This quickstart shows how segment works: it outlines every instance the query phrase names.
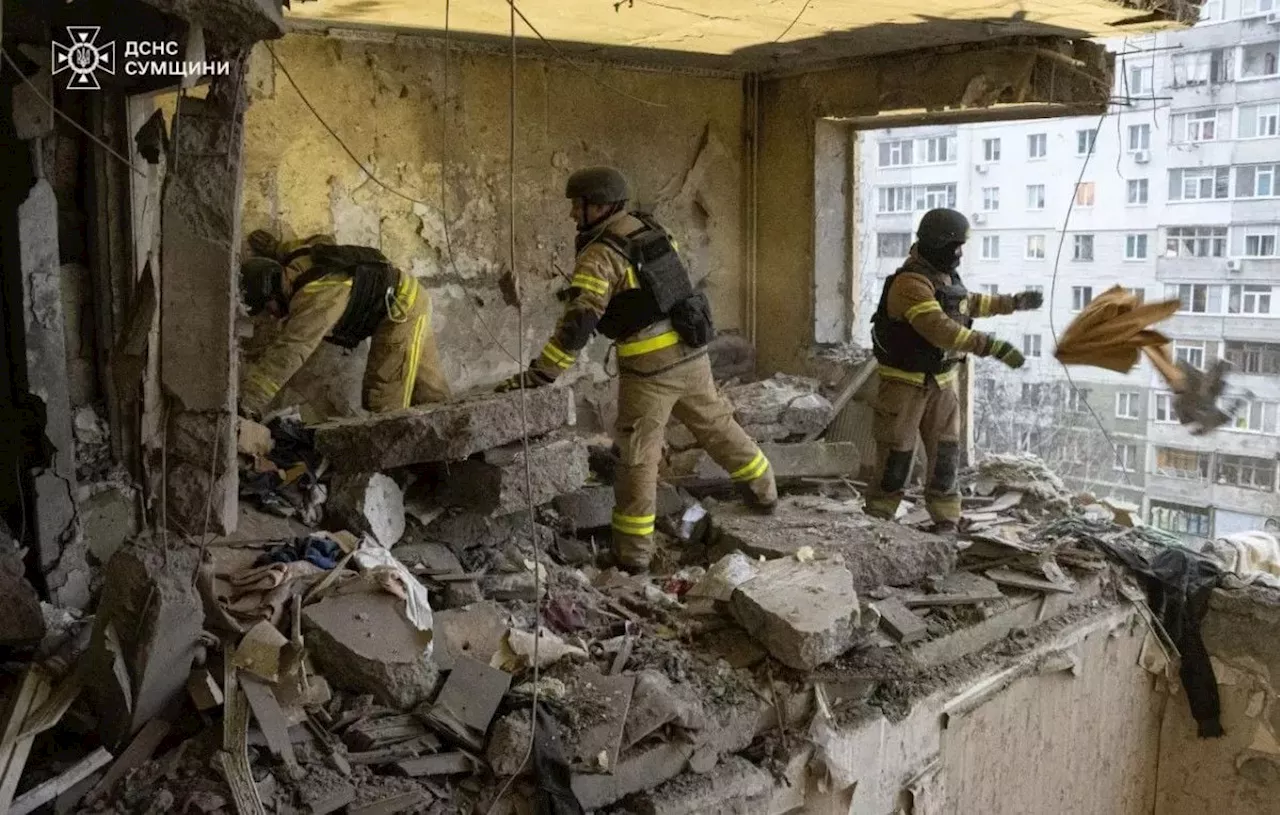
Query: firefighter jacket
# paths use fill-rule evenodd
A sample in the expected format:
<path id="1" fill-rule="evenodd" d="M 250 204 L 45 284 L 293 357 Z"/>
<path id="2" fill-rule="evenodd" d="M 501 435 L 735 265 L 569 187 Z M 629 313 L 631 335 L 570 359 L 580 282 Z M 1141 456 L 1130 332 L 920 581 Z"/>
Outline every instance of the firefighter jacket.
<path id="1" fill-rule="evenodd" d="M 873 322 L 873 344 L 882 377 L 923 385 L 927 376 L 933 376 L 939 384 L 945 384 L 956 377 L 955 365 L 968 353 L 988 357 L 993 351 L 994 337 L 971 329 L 973 318 L 1012 314 L 1016 308 L 1013 295 L 968 293 L 957 273 L 940 272 L 922 258 L 914 245 L 904 265 L 886 280 Z"/>

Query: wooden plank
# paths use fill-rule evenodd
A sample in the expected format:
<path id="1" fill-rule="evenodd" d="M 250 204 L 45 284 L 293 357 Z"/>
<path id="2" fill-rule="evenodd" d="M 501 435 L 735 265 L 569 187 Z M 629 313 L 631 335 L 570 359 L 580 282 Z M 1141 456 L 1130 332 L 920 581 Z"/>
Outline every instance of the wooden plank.
<path id="1" fill-rule="evenodd" d="M 237 669 L 228 658 L 225 662 L 224 688 L 226 699 L 223 728 L 223 748 L 215 757 L 215 764 L 227 781 L 236 810 L 241 815 L 265 815 L 265 810 L 251 771 L 248 756 L 248 729 L 250 714 L 248 702 L 237 678 Z"/>
<path id="2" fill-rule="evenodd" d="M 412 791 L 388 797 L 371 803 L 358 806 L 349 806 L 347 810 L 348 815 L 395 815 L 429 803 L 421 791 Z"/>
<path id="3" fill-rule="evenodd" d="M 279 757 L 291 768 L 297 766 L 297 760 L 293 748 L 293 742 L 289 732 L 289 726 L 271 688 L 257 679 L 242 672 L 240 676 L 240 683 L 249 705 L 266 739 L 268 748 L 272 755 Z"/>
<path id="4" fill-rule="evenodd" d="M 1036 578 L 1007 568 L 993 569 L 986 572 L 986 576 L 998 584 L 1020 589 L 1043 592 L 1074 593 L 1074 587 L 1040 578 Z"/>
<path id="5" fill-rule="evenodd" d="M 129 771 L 149 761 L 171 729 L 171 723 L 161 719 L 153 719 L 143 727 L 107 771 L 98 784 L 93 787 L 86 797 L 91 801 L 110 791 Z"/>
<path id="6" fill-rule="evenodd" d="M 872 358 L 864 362 L 860 367 L 849 372 L 841 383 L 838 393 L 832 404 L 831 421 L 818 430 L 810 433 L 803 440 L 807 442 L 816 441 L 828 429 L 870 377 L 876 368 L 876 361 Z"/>
<path id="7" fill-rule="evenodd" d="M 406 759 L 396 763 L 397 770 L 407 776 L 414 777 L 465 774 L 471 772 L 474 768 L 474 761 L 464 752 L 452 752 L 450 753 L 436 754 L 413 759 Z"/>
<path id="8" fill-rule="evenodd" d="M 113 756 L 104 748 L 99 748 L 61 774 L 38 785 L 15 800 L 7 811 L 10 815 L 27 815 L 56 798 L 111 762 Z"/>
<path id="9" fill-rule="evenodd" d="M 102 773 L 98 772 L 88 777 L 58 796 L 54 803 L 54 815 L 69 815 L 80 810 L 81 803 L 100 780 Z"/>
<path id="10" fill-rule="evenodd" d="M 26 672 L 21 685 L 11 701 L 6 721 L 0 754 L 0 812 L 7 812 L 16 792 L 34 739 L 30 737 L 23 739 L 17 738 L 29 717 L 43 705 L 52 692 L 52 684 L 46 672 L 38 667 L 32 667 Z"/>
<path id="11" fill-rule="evenodd" d="M 881 625 L 899 643 L 908 644 L 926 638 L 928 634 L 927 624 L 900 600 L 891 597 L 885 600 L 877 601 L 874 605 L 881 615 Z"/>
<path id="12" fill-rule="evenodd" d="M 927 595 L 904 596 L 901 601 L 909 609 L 913 608 L 960 605 L 972 605 L 1004 599 L 1003 594 L 996 592 L 992 593 L 984 592 L 969 592 L 965 593 L 943 593 Z"/>

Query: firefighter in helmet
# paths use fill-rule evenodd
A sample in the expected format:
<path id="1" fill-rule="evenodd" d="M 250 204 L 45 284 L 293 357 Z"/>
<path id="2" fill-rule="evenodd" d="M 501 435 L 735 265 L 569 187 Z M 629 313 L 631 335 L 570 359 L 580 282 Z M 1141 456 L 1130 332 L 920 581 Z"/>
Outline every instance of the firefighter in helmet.
<path id="1" fill-rule="evenodd" d="M 870 487 L 866 508 L 869 514 L 887 519 L 895 517 L 911 468 L 918 434 L 923 441 L 927 457 L 926 504 L 938 533 L 954 534 L 962 508 L 957 487 L 961 419 L 957 384 L 958 366 L 967 354 L 995 358 L 1014 370 L 1024 365 L 1024 355 L 1008 342 L 972 329 L 973 319 L 1040 308 L 1044 295 L 1030 290 L 1012 295 L 968 293 L 957 271 L 968 234 L 968 220 L 953 209 L 934 209 L 922 216 L 916 239 L 903 266 L 886 280 L 872 323 L 873 348 L 878 364 L 879 389 L 874 414 L 874 432 L 877 448 L 877 472 Z"/>
<path id="2" fill-rule="evenodd" d="M 624 176 L 614 168 L 596 167 L 578 171 L 567 180 L 566 193 L 577 228 L 576 262 L 566 309 L 554 333 L 528 368 L 500 385 L 499 390 L 548 385 L 572 365 L 596 330 L 615 342 L 619 371 L 619 411 L 615 431 L 619 457 L 612 524 L 614 547 L 620 565 L 633 572 L 647 571 L 654 549 L 657 477 L 669 418 L 673 415 L 693 433 L 700 444 L 740 485 L 750 505 L 771 512 L 778 499 L 772 468 L 759 447 L 735 421 L 731 404 L 716 389 L 706 347 L 713 333 L 708 301 L 702 293 L 695 291 L 672 236 L 647 213 L 628 210 L 629 186 Z"/>
<path id="3" fill-rule="evenodd" d="M 371 338 L 368 360 L 363 380 L 363 407 L 370 412 L 380 413 L 448 399 L 450 390 L 443 376 L 431 323 L 431 299 L 413 276 L 394 268 L 382 253 L 369 247 L 337 245 L 330 236 L 318 235 L 298 241 L 282 242 L 261 229 L 248 237 L 253 254 L 241 266 L 241 294 L 251 316 L 266 312 L 284 321 L 278 336 L 258 357 L 241 369 L 240 404 L 242 414 L 260 417 L 275 396 L 325 340 L 349 350 Z"/>

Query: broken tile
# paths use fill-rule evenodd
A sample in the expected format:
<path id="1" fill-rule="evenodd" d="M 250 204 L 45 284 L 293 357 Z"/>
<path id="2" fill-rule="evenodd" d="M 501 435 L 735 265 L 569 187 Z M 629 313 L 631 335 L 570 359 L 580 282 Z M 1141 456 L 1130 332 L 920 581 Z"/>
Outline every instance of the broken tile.
<path id="1" fill-rule="evenodd" d="M 505 672 L 491 667 L 469 657 L 458 657 L 445 685 L 428 715 L 428 719 L 442 734 L 455 739 L 475 751 L 482 750 L 484 737 L 497 710 L 510 686 L 511 676 Z"/>
<path id="2" fill-rule="evenodd" d="M 801 563 L 790 558 L 759 563 L 757 576 L 738 587 L 730 601 L 734 617 L 756 639 L 767 648 L 772 656 L 787 665 L 800 670 L 811 670 L 839 656 L 851 647 L 859 623 L 860 611 L 851 573 L 843 566 L 828 562 Z"/>

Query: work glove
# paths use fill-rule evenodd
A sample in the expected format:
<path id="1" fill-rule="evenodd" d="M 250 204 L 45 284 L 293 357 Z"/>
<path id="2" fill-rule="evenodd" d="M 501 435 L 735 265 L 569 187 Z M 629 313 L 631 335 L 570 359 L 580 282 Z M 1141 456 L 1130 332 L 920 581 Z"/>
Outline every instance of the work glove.
<path id="1" fill-rule="evenodd" d="M 551 384 L 554 380 L 534 368 L 530 367 L 500 383 L 495 389 L 495 393 L 506 393 L 511 391 L 518 390 L 522 387 L 531 389 Z"/>
<path id="2" fill-rule="evenodd" d="M 1017 311 L 1026 311 L 1039 309 L 1043 305 L 1044 299 L 1043 292 L 1028 290 L 1013 295 L 1014 309 Z"/>
<path id="3" fill-rule="evenodd" d="M 1025 357 L 1019 350 L 1009 343 L 1003 340 L 997 339 L 992 339 L 991 355 L 1012 369 L 1019 369 L 1025 364 Z"/>

